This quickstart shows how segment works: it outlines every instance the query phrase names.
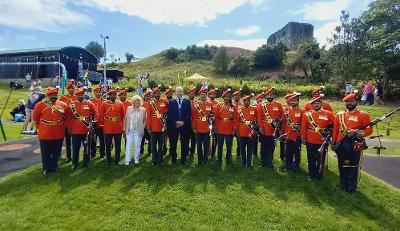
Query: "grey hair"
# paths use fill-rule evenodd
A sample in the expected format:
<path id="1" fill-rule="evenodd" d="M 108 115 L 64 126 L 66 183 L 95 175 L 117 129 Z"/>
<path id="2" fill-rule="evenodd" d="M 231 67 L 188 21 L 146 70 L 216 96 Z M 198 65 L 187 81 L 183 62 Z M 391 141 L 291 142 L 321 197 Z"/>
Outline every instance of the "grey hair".
<path id="1" fill-rule="evenodd" d="M 177 92 L 179 90 L 183 91 L 183 87 L 181 86 L 177 86 L 176 89 Z"/>
<path id="2" fill-rule="evenodd" d="M 138 95 L 136 95 L 132 97 L 132 104 L 135 100 L 139 100 L 140 104 L 142 103 L 142 100 L 140 96 Z"/>

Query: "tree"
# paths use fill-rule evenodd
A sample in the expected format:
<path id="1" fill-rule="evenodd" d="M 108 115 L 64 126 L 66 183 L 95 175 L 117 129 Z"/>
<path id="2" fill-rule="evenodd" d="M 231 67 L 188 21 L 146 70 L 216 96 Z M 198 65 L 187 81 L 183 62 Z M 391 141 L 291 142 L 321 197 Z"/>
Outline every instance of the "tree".
<path id="1" fill-rule="evenodd" d="M 228 68 L 228 72 L 233 75 L 237 75 L 242 76 L 249 74 L 252 64 L 250 60 L 247 56 L 241 55 L 243 56 L 238 56 L 232 59 L 230 63 Z"/>
<path id="2" fill-rule="evenodd" d="M 306 77 L 310 77 L 312 73 L 312 66 L 314 62 L 320 58 L 320 50 L 319 45 L 314 38 L 311 40 L 306 40 L 301 43 L 298 48 L 296 54 L 291 61 L 289 65 L 295 68 L 301 69 Z"/>
<path id="3" fill-rule="evenodd" d="M 179 51 L 178 49 L 171 47 L 173 48 L 168 49 L 164 54 L 165 57 L 169 60 L 174 60 L 178 57 Z"/>
<path id="4" fill-rule="evenodd" d="M 134 59 L 134 55 L 128 52 L 126 52 L 125 55 L 126 59 L 128 64 L 132 62 L 131 61 Z"/>
<path id="5" fill-rule="evenodd" d="M 281 67 L 285 58 L 286 58 L 286 53 L 287 49 L 286 46 L 281 43 L 278 44 L 273 46 L 266 45 L 266 44 L 260 47 L 255 51 L 254 56 L 254 66 L 257 68 L 264 69 L 262 70 L 275 69 Z"/>
<path id="6" fill-rule="evenodd" d="M 104 57 L 104 49 L 102 45 L 96 41 L 91 41 L 86 45 L 85 49 L 91 52 L 92 53 L 99 59 L 103 57 Z"/>
<path id="7" fill-rule="evenodd" d="M 229 63 L 229 59 L 226 48 L 224 47 L 222 47 L 218 49 L 212 60 L 213 66 L 216 73 L 225 74 L 228 68 Z"/>

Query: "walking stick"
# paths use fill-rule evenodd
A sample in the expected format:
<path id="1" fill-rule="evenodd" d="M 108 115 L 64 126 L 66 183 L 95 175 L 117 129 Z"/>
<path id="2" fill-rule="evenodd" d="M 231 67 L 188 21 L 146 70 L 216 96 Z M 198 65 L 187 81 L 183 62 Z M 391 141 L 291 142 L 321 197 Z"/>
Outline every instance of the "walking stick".
<path id="1" fill-rule="evenodd" d="M 9 100 L 14 88 L 12 86 L 11 89 L 7 98 L 4 106 L 0 115 L 0 128 L 4 141 L 8 140 L 7 139 L 6 136 L 2 122 L 2 119 L 1 121 L 4 112 L 8 104 Z"/>

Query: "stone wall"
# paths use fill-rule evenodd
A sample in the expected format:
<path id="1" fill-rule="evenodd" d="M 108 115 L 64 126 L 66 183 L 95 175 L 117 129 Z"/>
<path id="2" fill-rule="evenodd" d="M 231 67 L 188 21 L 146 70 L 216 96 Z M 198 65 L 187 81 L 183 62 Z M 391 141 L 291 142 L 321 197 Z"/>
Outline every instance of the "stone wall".
<path id="1" fill-rule="evenodd" d="M 297 49 L 299 44 L 306 39 L 312 39 L 313 37 L 313 25 L 307 23 L 289 22 L 288 24 L 278 31 L 269 36 L 267 40 L 267 44 L 270 45 L 274 45 L 280 42 L 281 41 L 286 45 L 288 49 L 292 51 Z"/>

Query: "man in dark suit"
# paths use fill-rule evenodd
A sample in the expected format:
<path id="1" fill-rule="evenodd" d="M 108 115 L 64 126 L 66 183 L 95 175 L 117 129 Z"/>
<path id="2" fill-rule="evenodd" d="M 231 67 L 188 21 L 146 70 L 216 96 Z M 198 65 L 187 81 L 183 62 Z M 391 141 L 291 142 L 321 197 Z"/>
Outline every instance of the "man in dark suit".
<path id="1" fill-rule="evenodd" d="M 170 148 L 171 160 L 174 165 L 177 159 L 177 154 L 176 150 L 178 138 L 179 135 L 181 143 L 181 164 L 185 165 L 186 161 L 189 151 L 188 145 L 191 121 L 191 104 L 189 99 L 183 98 L 183 88 L 179 86 L 176 89 L 176 98 L 169 100 L 169 108 L 167 116 L 167 129 L 169 134 L 170 142 Z"/>

